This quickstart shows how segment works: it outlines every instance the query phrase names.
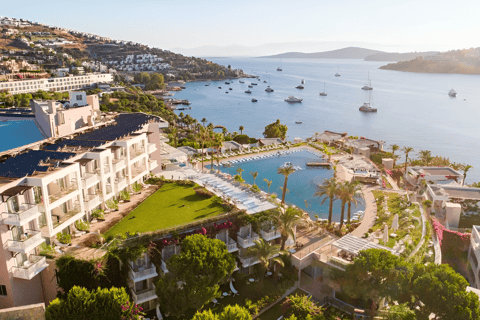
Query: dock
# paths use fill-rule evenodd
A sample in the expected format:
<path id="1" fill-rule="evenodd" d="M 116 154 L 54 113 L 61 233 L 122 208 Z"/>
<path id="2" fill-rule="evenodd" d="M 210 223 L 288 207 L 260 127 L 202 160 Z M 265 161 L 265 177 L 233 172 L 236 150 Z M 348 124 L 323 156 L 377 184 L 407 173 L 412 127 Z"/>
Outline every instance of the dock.
<path id="1" fill-rule="evenodd" d="M 308 166 L 330 166 L 330 163 L 328 162 L 320 162 L 314 161 L 310 161 L 305 164 Z"/>

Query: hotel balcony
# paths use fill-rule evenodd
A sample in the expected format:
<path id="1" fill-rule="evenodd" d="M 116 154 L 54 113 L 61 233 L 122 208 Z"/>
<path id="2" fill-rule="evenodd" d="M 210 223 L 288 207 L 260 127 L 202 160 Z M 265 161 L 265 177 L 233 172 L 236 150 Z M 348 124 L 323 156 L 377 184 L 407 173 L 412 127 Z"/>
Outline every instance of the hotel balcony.
<path id="1" fill-rule="evenodd" d="M 260 262 L 258 258 L 259 257 L 253 256 L 247 257 L 243 257 L 239 255 L 238 257 L 244 268 L 254 265 Z"/>
<path id="2" fill-rule="evenodd" d="M 13 276 L 16 278 L 20 278 L 26 280 L 30 280 L 46 268 L 48 267 L 48 263 L 46 262 L 46 258 L 42 256 L 38 256 L 30 255 L 28 260 L 24 264 L 23 266 L 19 267 L 13 267 L 12 270 Z"/>
<path id="3" fill-rule="evenodd" d="M 239 250 L 238 247 L 237 242 L 235 242 L 232 238 L 228 238 L 228 241 L 226 242 L 222 240 L 222 242 L 223 242 L 227 245 L 227 249 L 229 253 L 231 253 Z"/>
<path id="4" fill-rule="evenodd" d="M 139 156 L 143 154 L 145 154 L 145 148 L 139 148 L 135 150 L 131 149 L 130 150 L 130 160 L 132 160 Z"/>
<path id="5" fill-rule="evenodd" d="M 158 167 L 158 165 L 157 160 L 149 160 L 149 166 L 150 170 L 152 170 Z"/>
<path id="6" fill-rule="evenodd" d="M 112 162 L 114 172 L 117 172 L 124 168 L 126 165 L 126 159 L 124 158 L 120 158 L 122 159 L 113 159 Z"/>
<path id="7" fill-rule="evenodd" d="M 244 238 L 237 234 L 237 241 L 239 246 L 243 248 L 247 248 L 255 245 L 255 241 L 259 240 L 259 235 L 254 232 L 251 233 L 251 234 Z"/>
<path id="8" fill-rule="evenodd" d="M 74 182 L 72 182 L 70 186 L 66 188 L 61 189 L 60 191 L 54 194 L 50 195 L 49 196 L 49 200 L 50 204 L 51 204 L 69 194 L 73 192 L 78 190 L 78 187 L 76 183 Z"/>
<path id="9" fill-rule="evenodd" d="M 155 265 L 152 263 L 150 263 L 145 266 L 134 266 L 131 262 L 129 273 L 130 279 L 134 282 L 140 281 L 158 276 Z"/>
<path id="10" fill-rule="evenodd" d="M 146 167 L 145 166 L 142 166 L 138 167 L 131 167 L 131 172 L 132 178 L 138 176 L 140 174 L 144 173 L 146 171 Z"/>
<path id="11" fill-rule="evenodd" d="M 157 150 L 156 144 L 154 143 L 149 143 L 148 146 L 148 152 L 149 154 Z"/>
<path id="12" fill-rule="evenodd" d="M 106 194 L 108 194 L 112 193 L 113 189 L 112 190 L 112 185 L 106 185 Z"/>
<path id="13" fill-rule="evenodd" d="M 101 204 L 101 200 L 99 195 L 95 194 L 87 194 L 84 199 L 85 210 L 87 211 L 91 211 Z"/>
<path id="14" fill-rule="evenodd" d="M 45 209 L 43 207 L 36 204 L 23 204 L 19 207 L 20 211 L 15 213 L 2 213 L 1 218 L 1 222 L 4 224 L 11 225 L 20 226 L 24 225 L 34 219 L 38 218 Z"/>
<path id="15" fill-rule="evenodd" d="M 110 173 L 110 167 L 108 164 L 103 166 L 103 170 L 104 174 L 106 174 Z"/>
<path id="16" fill-rule="evenodd" d="M 81 212 L 81 208 L 80 206 L 76 206 L 71 209 L 65 213 L 62 211 L 63 212 L 58 211 L 54 213 L 52 209 L 52 218 L 52 220 L 54 229 L 55 228 L 71 218 Z M 56 220 L 54 219 L 53 218 L 54 217 L 56 217 Z"/>
<path id="17" fill-rule="evenodd" d="M 345 271 L 347 266 L 351 263 L 341 258 L 334 256 L 329 256 L 327 259 L 327 264 L 332 265 L 332 266 L 337 268 L 338 269 Z"/>
<path id="18" fill-rule="evenodd" d="M 100 181 L 100 176 L 94 173 L 84 173 L 84 175 L 81 180 L 82 180 L 83 188 L 86 189 L 91 186 Z"/>
<path id="19" fill-rule="evenodd" d="M 8 250 L 13 252 L 17 252 L 26 254 L 28 252 L 41 244 L 46 240 L 41 236 L 41 231 L 31 230 L 26 230 L 26 232 L 21 235 L 21 240 L 8 240 L 7 244 L 8 246 Z"/>
<path id="20" fill-rule="evenodd" d="M 281 237 L 281 234 L 275 229 L 270 231 L 265 231 L 261 230 L 260 233 L 261 236 L 264 240 L 269 241 L 276 239 Z"/>
<path id="21" fill-rule="evenodd" d="M 149 288 L 147 288 L 143 290 L 135 292 L 135 290 L 131 290 L 133 299 L 136 304 L 140 304 L 150 300 L 157 299 L 157 296 L 155 292 L 155 285 L 152 283 Z"/>
<path id="22" fill-rule="evenodd" d="M 115 183 L 117 191 L 123 190 L 128 184 L 127 181 L 126 177 L 120 177 L 122 178 L 117 178 L 115 179 Z"/>

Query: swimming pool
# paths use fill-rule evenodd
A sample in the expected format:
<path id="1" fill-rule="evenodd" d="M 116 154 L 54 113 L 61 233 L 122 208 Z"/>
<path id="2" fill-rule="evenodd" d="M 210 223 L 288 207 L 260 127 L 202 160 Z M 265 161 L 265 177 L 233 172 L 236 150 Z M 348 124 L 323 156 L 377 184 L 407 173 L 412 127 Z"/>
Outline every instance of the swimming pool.
<path id="1" fill-rule="evenodd" d="M 288 151 L 284 150 L 283 154 L 259 155 L 252 155 L 249 160 L 241 159 L 232 163 L 230 167 L 220 165 L 220 170 L 234 176 L 238 167 L 241 167 L 244 171 L 241 176 L 250 184 L 253 184 L 254 180 L 250 172 L 258 171 L 258 176 L 255 181 L 261 190 L 268 191 L 268 186 L 262 179 L 267 179 L 271 181 L 270 193 L 276 193 L 280 198 L 282 193 L 281 188 L 284 182 L 284 176 L 277 173 L 277 168 L 290 161 L 294 166 L 298 166 L 299 170 L 293 173 L 289 176 L 287 188 L 289 191 L 286 195 L 285 200 L 287 204 L 293 204 L 308 212 L 313 219 L 316 214 L 323 219 L 328 218 L 328 212 L 329 200 L 327 199 L 323 205 L 321 203 L 322 199 L 314 196 L 317 185 L 323 183 L 324 179 L 330 179 L 333 175 L 333 168 L 323 167 L 310 167 L 305 164 L 309 161 L 316 160 L 318 161 L 322 154 L 320 152 L 316 152 L 305 149 L 296 149 Z M 341 201 L 335 200 L 333 206 L 333 221 L 340 222 L 340 217 Z M 352 206 L 352 214 L 356 212 L 364 209 L 364 204 L 360 203 L 357 207 Z M 262 157 L 258 159 L 251 159 L 254 157 Z M 347 214 L 345 208 L 345 219 Z"/>

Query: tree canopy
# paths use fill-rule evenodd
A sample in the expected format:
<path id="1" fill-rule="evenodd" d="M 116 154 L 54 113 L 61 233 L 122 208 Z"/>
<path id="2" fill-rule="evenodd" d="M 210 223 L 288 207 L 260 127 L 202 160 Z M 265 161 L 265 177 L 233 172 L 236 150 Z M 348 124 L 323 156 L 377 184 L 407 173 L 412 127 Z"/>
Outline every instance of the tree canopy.
<path id="1" fill-rule="evenodd" d="M 252 317 L 249 311 L 245 308 L 238 305 L 227 305 L 224 309 L 220 314 L 215 314 L 210 310 L 206 310 L 202 312 L 197 312 L 191 320 L 251 320 Z"/>
<path id="2" fill-rule="evenodd" d="M 285 139 L 288 128 L 287 126 L 280 123 L 280 120 L 277 119 L 277 121 L 266 126 L 264 131 L 263 134 L 265 138 L 278 138 Z"/>
<path id="3" fill-rule="evenodd" d="M 182 244 L 182 249 L 181 253 L 170 258 L 167 262 L 168 273 L 161 276 L 156 286 L 159 299 L 166 313 L 176 316 L 184 314 L 190 309 L 195 311 L 199 309 L 214 298 L 218 296 L 218 282 L 233 272 L 235 265 L 235 258 L 228 251 L 226 246 L 222 241 L 215 239 L 211 239 L 199 234 L 186 237 Z"/>

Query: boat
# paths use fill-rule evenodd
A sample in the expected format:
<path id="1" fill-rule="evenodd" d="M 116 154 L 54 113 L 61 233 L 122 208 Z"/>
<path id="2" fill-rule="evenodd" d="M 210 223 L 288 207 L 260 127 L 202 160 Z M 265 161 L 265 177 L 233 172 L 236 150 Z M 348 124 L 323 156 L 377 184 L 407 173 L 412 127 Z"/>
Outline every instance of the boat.
<path id="1" fill-rule="evenodd" d="M 266 79 L 265 81 L 264 79 L 263 83 L 267 83 Z"/>
<path id="2" fill-rule="evenodd" d="M 301 98 L 297 98 L 291 95 L 289 97 L 284 100 L 285 101 L 291 103 L 300 103 L 304 100 Z"/>
<path id="3" fill-rule="evenodd" d="M 327 94 L 325 90 L 325 81 L 324 83 L 324 91 L 319 94 L 321 96 L 327 96 Z"/>
<path id="4" fill-rule="evenodd" d="M 454 89 L 451 89 L 448 93 L 449 96 L 452 97 L 456 97 L 457 93 Z"/>
<path id="5" fill-rule="evenodd" d="M 373 87 L 371 86 L 371 82 L 369 78 L 369 72 L 368 75 L 368 84 L 365 85 L 360 89 L 365 90 L 373 90 Z"/>
<path id="6" fill-rule="evenodd" d="M 257 102 L 258 100 L 254 98 L 250 101 L 253 102 Z"/>
<path id="7" fill-rule="evenodd" d="M 218 89 L 222 89 L 222 87 L 218 87 Z"/>
<path id="8" fill-rule="evenodd" d="M 251 94 L 253 92 L 250 90 L 246 90 L 245 93 Z"/>
<path id="9" fill-rule="evenodd" d="M 302 124 L 302 121 L 295 121 L 296 124 Z"/>
<path id="10" fill-rule="evenodd" d="M 304 89 L 305 87 L 301 84 L 297 86 L 294 88 L 300 89 Z"/>
<path id="11" fill-rule="evenodd" d="M 261 79 L 259 78 L 256 79 L 259 81 L 261 81 Z"/>
<path id="12" fill-rule="evenodd" d="M 253 86 L 252 85 L 248 85 L 249 88 L 253 88 Z"/>
<path id="13" fill-rule="evenodd" d="M 368 104 L 366 101 L 359 109 L 359 111 L 363 112 L 372 113 L 376 113 L 378 109 L 371 107 L 371 102 L 370 104 L 371 98 L 371 92 L 369 95 L 369 100 Z"/>
<path id="14" fill-rule="evenodd" d="M 252 82 L 251 85 L 257 85 L 257 83 Z"/>
<path id="15" fill-rule="evenodd" d="M 229 90 L 233 90 L 230 86 Z"/>
<path id="16" fill-rule="evenodd" d="M 242 80 L 239 80 L 239 83 L 246 83 Z"/>
<path id="17" fill-rule="evenodd" d="M 267 92 L 274 92 L 274 90 L 269 86 L 264 90 Z"/>
<path id="18" fill-rule="evenodd" d="M 337 72 L 335 75 L 335 77 L 340 77 L 341 75 Z"/>
<path id="19" fill-rule="evenodd" d="M 230 84 L 230 82 L 226 81 L 225 84 Z"/>
<path id="20" fill-rule="evenodd" d="M 283 71 L 283 70 L 280 66 L 279 68 L 278 66 L 277 71 Z"/>
<path id="21" fill-rule="evenodd" d="M 211 84 L 205 84 L 205 86 L 209 86 Z"/>
<path id="22" fill-rule="evenodd" d="M 230 92 L 227 91 L 224 93 L 228 94 Z"/>
<path id="23" fill-rule="evenodd" d="M 305 80 L 303 79 L 302 78 L 301 84 L 304 85 L 305 84 Z"/>

